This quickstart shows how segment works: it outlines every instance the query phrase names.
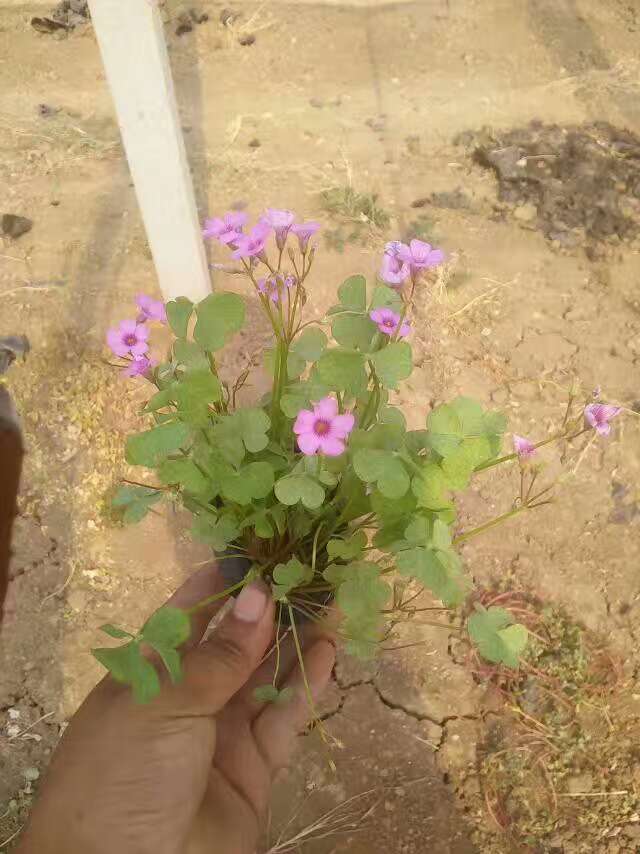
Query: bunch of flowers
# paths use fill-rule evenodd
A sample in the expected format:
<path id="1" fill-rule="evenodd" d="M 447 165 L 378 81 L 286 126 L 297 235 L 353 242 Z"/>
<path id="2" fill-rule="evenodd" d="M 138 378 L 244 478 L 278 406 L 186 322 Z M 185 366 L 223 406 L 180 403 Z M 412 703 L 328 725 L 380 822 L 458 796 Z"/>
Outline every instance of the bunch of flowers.
<path id="1" fill-rule="evenodd" d="M 333 599 L 343 620 L 339 631 L 351 653 L 368 658 L 388 639 L 397 620 L 412 616 L 417 589 L 425 588 L 459 617 L 461 629 L 487 660 L 514 668 L 527 643 L 527 630 L 502 608 L 480 606 L 456 550 L 460 543 L 512 517 L 549 503 L 551 486 L 539 486 L 538 449 L 550 442 L 575 440 L 589 430 L 606 436 L 619 409 L 596 400 L 580 402 L 573 393 L 556 433 L 538 442 L 513 435 L 513 451 L 503 453 L 505 417 L 464 396 L 430 410 L 421 429 L 410 430 L 393 400 L 400 383 L 412 373 L 410 312 L 415 292 L 428 288 L 432 270 L 445 261 L 443 252 L 420 240 L 387 243 L 377 282 L 369 289 L 363 276 L 353 275 L 338 287 L 337 300 L 324 321 L 303 320 L 316 249 L 313 242 L 319 223 L 297 222 L 291 211 L 269 209 L 249 230 L 245 213 L 232 212 L 205 222 L 204 235 L 223 244 L 260 305 L 273 333 L 273 345 L 265 354 L 265 366 L 273 378 L 269 395 L 249 406 L 236 406 L 237 392 L 248 379 L 248 369 L 230 383 L 218 371 L 218 354 L 244 324 L 246 303 L 237 293 L 216 291 L 195 305 L 183 296 L 164 305 L 145 296 L 137 297 L 138 315 L 107 334 L 107 342 L 129 376 L 143 376 L 153 392 L 143 410 L 151 426 L 126 440 L 126 462 L 154 471 L 149 484 L 124 483 L 113 500 L 127 522 L 137 521 L 162 500 L 178 502 L 192 514 L 191 536 L 208 544 L 222 562 L 240 556 L 246 560 L 247 575 L 222 594 L 227 596 L 258 575 L 271 586 L 279 611 L 278 625 L 294 627 L 299 620 L 321 620 Z M 111 636 L 127 640 L 122 646 L 93 651 L 116 678 L 131 684 L 140 700 L 151 698 L 160 688 L 155 667 L 140 653 L 143 643 L 155 647 L 173 679 L 180 678 L 179 646 L 190 634 L 190 615 L 210 599 L 188 612 L 175 608 L 162 608 L 136 635 L 111 625 L 102 628 Z M 513 505 L 495 519 L 484 520 L 472 530 L 458 530 L 454 495 L 496 465 L 513 466 L 519 473 Z M 149 358 L 149 324 L 166 322 L 175 336 L 167 358 L 156 363 Z"/>

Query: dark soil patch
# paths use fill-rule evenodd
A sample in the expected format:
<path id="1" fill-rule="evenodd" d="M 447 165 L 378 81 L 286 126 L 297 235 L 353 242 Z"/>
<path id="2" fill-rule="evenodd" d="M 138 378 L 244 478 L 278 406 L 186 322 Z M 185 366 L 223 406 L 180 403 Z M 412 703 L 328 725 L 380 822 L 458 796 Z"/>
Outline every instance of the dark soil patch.
<path id="1" fill-rule="evenodd" d="M 606 244 L 634 241 L 640 230 L 640 137 L 604 122 L 574 126 L 549 125 L 534 121 L 526 127 L 514 129 L 499 135 L 485 129 L 476 134 L 463 134 L 456 142 L 473 146 L 475 162 L 494 171 L 498 181 L 498 197 L 503 215 L 511 215 L 525 226 L 537 228 L 556 245 L 566 247 L 584 246 L 589 256 L 599 256 Z"/>

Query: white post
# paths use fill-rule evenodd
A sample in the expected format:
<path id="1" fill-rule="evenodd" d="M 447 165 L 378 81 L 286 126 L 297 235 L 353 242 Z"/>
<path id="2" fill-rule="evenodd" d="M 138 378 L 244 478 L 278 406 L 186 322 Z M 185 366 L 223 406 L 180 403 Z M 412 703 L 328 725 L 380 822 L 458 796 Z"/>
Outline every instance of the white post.
<path id="1" fill-rule="evenodd" d="M 117 114 L 120 129 L 160 286 L 165 299 L 185 295 L 196 302 L 210 293 L 211 285 L 177 107 L 160 12 L 152 0 L 89 0 L 93 23 Z"/>

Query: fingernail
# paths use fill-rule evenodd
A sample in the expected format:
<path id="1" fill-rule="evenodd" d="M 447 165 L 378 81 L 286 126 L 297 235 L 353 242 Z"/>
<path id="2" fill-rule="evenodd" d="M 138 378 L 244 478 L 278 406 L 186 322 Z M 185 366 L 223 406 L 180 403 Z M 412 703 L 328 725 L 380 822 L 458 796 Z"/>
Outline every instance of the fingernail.
<path id="1" fill-rule="evenodd" d="M 236 618 L 242 621 L 250 623 L 257 623 L 263 615 L 266 609 L 268 600 L 267 595 L 267 591 L 263 583 L 259 581 L 255 581 L 243 588 L 235 602 L 233 608 L 233 613 Z"/>

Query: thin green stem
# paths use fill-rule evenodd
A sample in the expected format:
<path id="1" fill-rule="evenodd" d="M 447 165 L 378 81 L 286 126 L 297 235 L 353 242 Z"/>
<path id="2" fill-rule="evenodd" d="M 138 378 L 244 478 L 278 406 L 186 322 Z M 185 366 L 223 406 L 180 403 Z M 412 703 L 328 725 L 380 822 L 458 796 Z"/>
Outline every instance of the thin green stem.
<path id="1" fill-rule="evenodd" d="M 275 638 L 276 656 L 275 668 L 272 683 L 275 688 L 279 671 L 281 654 L 280 645 L 280 631 L 282 612 L 282 604 L 278 602 L 278 614 Z"/>
<path id="2" fill-rule="evenodd" d="M 291 604 L 287 603 L 291 628 L 297 655 L 308 703 L 314 719 L 318 718 L 313 697 L 306 673 L 303 656 L 293 611 Z"/>
<path id="3" fill-rule="evenodd" d="M 193 614 L 205 607 L 216 602 L 229 597 L 231 594 L 240 589 L 251 580 L 248 574 L 244 579 L 230 587 L 219 593 L 206 598 L 198 602 L 190 608 L 185 610 L 187 614 Z"/>
<path id="4" fill-rule="evenodd" d="M 452 540 L 452 545 L 457 545 L 473 537 L 493 528 L 514 516 L 530 508 L 526 505 L 521 505 L 508 512 L 492 520 L 462 534 Z"/>
<path id="5" fill-rule="evenodd" d="M 558 440 L 566 439 L 566 441 L 570 441 L 576 438 L 592 429 L 591 427 L 586 427 L 571 435 L 566 437 L 565 433 L 558 433 L 538 443 L 534 444 L 533 449 L 537 449 Z M 519 455 L 516 453 L 511 453 L 477 466 L 474 471 L 477 472 L 485 470 L 506 462 L 516 459 Z"/>

